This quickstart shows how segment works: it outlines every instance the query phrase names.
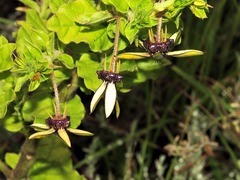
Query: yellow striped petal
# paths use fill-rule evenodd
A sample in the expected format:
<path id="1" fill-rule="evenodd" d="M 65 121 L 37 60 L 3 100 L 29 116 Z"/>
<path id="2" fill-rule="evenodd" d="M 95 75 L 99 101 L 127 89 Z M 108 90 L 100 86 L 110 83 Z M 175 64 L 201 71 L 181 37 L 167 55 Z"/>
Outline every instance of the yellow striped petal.
<path id="1" fill-rule="evenodd" d="M 107 84 L 108 83 L 104 81 L 96 91 L 91 101 L 90 108 L 90 113 L 91 113 L 93 112 L 95 108 L 102 96 L 106 88 Z"/>
<path id="2" fill-rule="evenodd" d="M 155 43 L 155 40 L 152 28 L 150 28 L 149 30 L 148 28 L 148 33 L 149 39 L 151 43 Z"/>
<path id="3" fill-rule="evenodd" d="M 175 33 L 170 36 L 169 39 L 173 39 L 175 44 L 179 39 L 181 34 L 181 31 L 179 31 Z"/>
<path id="4" fill-rule="evenodd" d="M 116 57 L 119 59 L 123 59 L 134 60 L 138 60 L 143 59 L 149 57 L 150 57 L 149 53 L 145 52 L 128 52 L 120 54 Z"/>
<path id="5" fill-rule="evenodd" d="M 58 131 L 58 134 L 63 141 L 70 147 L 71 147 L 71 143 L 68 135 L 65 129 L 61 128 L 62 129 L 58 129 L 57 133 Z"/>
<path id="6" fill-rule="evenodd" d="M 116 100 L 115 108 L 116 110 L 116 118 L 118 118 L 120 114 L 120 106 L 118 100 Z"/>
<path id="7" fill-rule="evenodd" d="M 190 49 L 189 49 L 187 50 L 172 51 L 165 54 L 169 55 L 167 56 L 180 57 L 186 57 L 197 56 L 202 55 L 205 53 L 203 52 L 198 50 Z"/>
<path id="8" fill-rule="evenodd" d="M 44 137 L 55 132 L 55 129 L 51 128 L 51 129 L 44 131 L 35 133 L 30 136 L 29 139 L 35 139 Z"/>
<path id="9" fill-rule="evenodd" d="M 111 82 L 112 83 L 108 83 L 106 90 L 105 97 L 105 110 L 106 118 L 108 118 L 112 112 L 114 108 L 116 100 L 116 96 L 117 96 L 115 83 Z"/>
<path id="10" fill-rule="evenodd" d="M 71 128 L 67 128 L 67 132 L 68 131 L 76 135 L 83 136 L 91 136 L 95 134 L 92 133 L 87 131 L 76 129 Z"/>
<path id="11" fill-rule="evenodd" d="M 32 124 L 31 127 L 33 128 L 46 130 L 50 128 L 49 126 L 45 124 L 35 123 L 36 124 Z"/>

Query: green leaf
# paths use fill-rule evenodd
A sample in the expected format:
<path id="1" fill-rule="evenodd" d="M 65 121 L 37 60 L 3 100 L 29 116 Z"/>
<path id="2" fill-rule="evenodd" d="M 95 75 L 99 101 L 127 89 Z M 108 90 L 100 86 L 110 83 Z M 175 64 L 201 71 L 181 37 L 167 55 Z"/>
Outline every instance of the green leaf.
<path id="1" fill-rule="evenodd" d="M 68 80 L 71 75 L 72 71 L 71 73 L 71 70 L 65 69 L 56 69 L 58 70 L 54 70 L 55 74 L 55 78 L 58 85 L 59 84 L 63 81 L 66 80 Z"/>
<path id="2" fill-rule="evenodd" d="M 20 0 L 20 2 L 21 2 L 25 5 L 33 9 L 38 12 L 40 11 L 40 7 L 37 2 L 36 2 L 32 0 Z"/>
<path id="3" fill-rule="evenodd" d="M 29 78 L 29 75 L 27 74 L 24 76 L 22 76 L 17 78 L 14 90 L 16 92 L 20 91 L 21 87 L 22 89 L 23 84 L 27 82 Z"/>
<path id="4" fill-rule="evenodd" d="M 74 65 L 73 58 L 67 54 L 64 53 L 62 54 L 58 57 L 58 60 L 62 62 L 65 66 L 65 67 L 69 69 L 73 69 L 74 67 Z"/>
<path id="5" fill-rule="evenodd" d="M 171 6 L 174 4 L 175 0 L 167 0 L 169 1 L 159 2 L 154 4 L 154 9 L 158 14 L 158 12 L 162 12 L 166 10 Z"/>
<path id="6" fill-rule="evenodd" d="M 29 179 L 34 180 L 53 180 L 51 179 L 64 180 L 68 179 L 71 180 L 86 180 L 85 178 L 79 175 L 77 171 L 73 168 L 72 164 L 73 164 L 70 151 L 60 138 L 53 135 L 52 135 L 45 138 L 41 139 L 37 149 L 36 156 L 36 161 L 31 168 L 28 173 Z"/>
<path id="7" fill-rule="evenodd" d="M 7 72 L 3 72 L 5 73 L 1 73 L 0 80 L 0 119 L 4 117 L 7 111 L 7 107 L 9 103 L 13 101 L 16 97 L 16 95 L 13 90 L 13 77 Z"/>
<path id="8" fill-rule="evenodd" d="M 149 0 L 144 0 L 134 1 L 128 0 L 129 6 L 130 6 L 132 10 L 129 10 L 128 13 L 127 21 L 135 28 L 137 27 L 139 30 L 143 28 L 151 27 L 157 25 L 157 19 L 154 17 L 153 12 L 153 1 Z"/>
<path id="9" fill-rule="evenodd" d="M 0 46 L 0 73 L 7 70 L 11 69 L 12 65 L 12 55 L 13 51 L 15 48 L 15 44 L 9 43 L 10 44 L 5 44 Z"/>
<path id="10" fill-rule="evenodd" d="M 44 32 L 40 31 L 33 30 L 33 29 L 29 24 L 23 23 L 22 24 L 22 25 L 18 32 L 18 37 L 16 43 L 18 47 L 17 46 L 17 51 L 19 55 L 27 58 L 31 59 L 34 57 L 41 60 L 43 58 L 42 54 L 41 49 L 43 49 L 42 45 L 46 43 L 48 38 L 46 34 Z M 35 37 L 36 39 L 36 40 L 34 39 Z"/>
<path id="11" fill-rule="evenodd" d="M 2 123 L 5 129 L 11 132 L 19 132 L 23 127 L 23 123 L 20 119 L 15 116 L 11 115 L 6 115 L 8 116 L 4 116 L 6 117 L 4 118 Z"/>
<path id="12" fill-rule="evenodd" d="M 100 12 L 86 13 L 85 13 L 80 16 L 78 16 L 77 20 L 76 18 L 76 22 L 77 22 L 84 25 L 89 25 L 99 23 L 105 22 L 110 19 L 113 18 L 112 14 L 110 12 L 106 11 L 98 11 Z"/>
<path id="13" fill-rule="evenodd" d="M 82 119 L 84 118 L 85 114 L 85 109 L 83 103 L 81 101 L 80 97 L 76 95 L 75 95 L 73 99 L 69 100 L 66 104 L 66 112 L 67 116 L 70 116 L 70 127 L 73 128 L 77 128 L 80 124 Z M 62 104 L 62 109 L 64 108 L 64 104 Z"/>
<path id="14" fill-rule="evenodd" d="M 98 61 L 99 61 L 96 55 L 94 54 L 83 54 L 80 59 L 80 60 L 76 62 L 78 76 L 82 77 L 87 88 L 93 91 L 94 91 L 100 86 L 101 82 L 98 78 L 96 72 L 97 70 L 102 69 Z"/>
<path id="15" fill-rule="evenodd" d="M 0 38 L 0 46 L 1 46 L 8 43 L 8 41 L 5 37 L 1 35 Z"/>
<path id="16" fill-rule="evenodd" d="M 50 0 L 49 2 L 49 6 L 51 10 L 53 13 L 57 12 L 57 11 L 60 7 L 66 3 L 65 0 Z"/>
<path id="17" fill-rule="evenodd" d="M 47 52 L 50 56 L 54 54 L 55 46 L 55 36 L 54 32 L 50 32 L 52 33 L 49 33 L 49 39 L 47 43 L 46 42 L 46 46 Z"/>
<path id="18" fill-rule="evenodd" d="M 75 21 L 76 20 L 80 17 L 79 16 L 86 14 L 93 13 L 97 12 L 96 8 L 92 5 L 95 5 L 88 0 L 76 0 L 78 1 L 71 2 L 64 5 L 59 8 L 58 13 L 61 13 L 66 15 L 71 19 Z"/>
<path id="19" fill-rule="evenodd" d="M 18 162 L 20 157 L 19 154 L 7 152 L 5 156 L 5 160 L 6 164 L 12 168 L 13 170 L 15 168 Z"/>
<path id="20" fill-rule="evenodd" d="M 40 30 L 32 29 L 31 36 L 32 42 L 34 42 L 34 44 L 39 45 L 37 46 L 43 47 L 45 48 L 48 41 L 49 40 L 48 36 L 49 35 L 44 32 L 45 31 Z"/>
<path id="21" fill-rule="evenodd" d="M 120 0 L 122 1 L 116 0 L 102 0 L 103 3 L 107 5 L 111 5 L 114 6 L 117 11 L 123 13 L 127 13 L 127 12 L 129 8 L 128 4 L 126 0 Z"/>
<path id="22" fill-rule="evenodd" d="M 37 89 L 40 85 L 41 84 L 40 80 L 31 80 L 28 88 L 28 91 L 31 92 Z"/>
<path id="23" fill-rule="evenodd" d="M 37 59 L 39 61 L 40 61 L 44 58 L 43 57 L 41 50 L 33 44 L 29 42 L 26 42 L 25 45 L 25 55 L 28 57 L 32 57 L 33 59 L 33 57 Z"/>
<path id="24" fill-rule="evenodd" d="M 22 111 L 23 119 L 26 121 L 30 121 L 28 122 L 34 121 L 34 123 L 38 123 L 45 124 L 45 120 L 50 116 L 48 115 L 53 115 L 55 114 L 54 107 L 54 102 L 53 97 L 51 98 L 52 97 L 48 94 L 44 92 L 40 93 L 39 93 L 32 96 L 27 100 L 26 101 L 23 106 Z"/>
<path id="25" fill-rule="evenodd" d="M 202 19 L 208 18 L 207 17 L 205 10 L 206 9 L 195 7 L 197 6 L 192 5 L 191 4 L 190 9 L 195 16 Z"/>
<path id="26" fill-rule="evenodd" d="M 66 15 L 61 12 L 57 12 L 47 23 L 47 27 L 51 30 L 57 33 L 58 36 L 61 41 L 66 44 L 73 42 L 77 43 L 82 42 L 88 43 L 92 51 L 99 52 L 106 50 L 107 50 L 113 46 L 113 44 L 110 40 L 107 35 L 106 28 L 103 26 L 95 26 L 91 27 L 85 26 L 81 26 L 73 21 L 70 16 Z"/>
<path id="27" fill-rule="evenodd" d="M 134 41 L 139 30 L 138 28 L 130 23 L 129 22 L 125 28 L 125 33 L 126 37 L 128 40 L 131 45 L 133 41 Z"/>
<path id="28" fill-rule="evenodd" d="M 12 43 L 8 43 L 7 39 L 5 37 L 1 36 L 0 37 L 0 72 L 2 72 L 6 70 L 9 70 L 12 66 L 12 54 L 16 46 L 16 45 Z"/>
<path id="29" fill-rule="evenodd" d="M 37 30 L 41 30 L 46 33 L 48 33 L 48 31 L 43 20 L 35 10 L 29 9 L 28 11 L 27 9 L 26 16 L 26 22 L 30 24 L 31 24 L 32 27 Z"/>

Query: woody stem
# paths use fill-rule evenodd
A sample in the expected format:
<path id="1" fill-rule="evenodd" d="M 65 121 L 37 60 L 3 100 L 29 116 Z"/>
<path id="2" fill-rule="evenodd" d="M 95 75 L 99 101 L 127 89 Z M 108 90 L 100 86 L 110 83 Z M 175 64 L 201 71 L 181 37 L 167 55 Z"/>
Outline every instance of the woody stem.
<path id="1" fill-rule="evenodd" d="M 161 15 L 158 19 L 157 31 L 156 29 L 157 32 L 156 33 L 156 41 L 157 43 L 161 42 L 161 36 L 162 22 L 162 17 Z M 164 2 L 164 0 L 160 0 L 160 2 Z"/>
<path id="2" fill-rule="evenodd" d="M 56 80 L 54 72 L 54 70 L 52 70 L 51 75 L 52 82 L 53 86 L 54 93 L 56 106 L 56 115 L 57 117 L 61 115 L 60 108 L 59 91 L 58 93 L 58 90 Z"/>
<path id="3" fill-rule="evenodd" d="M 118 46 L 120 31 L 120 16 L 117 15 L 116 18 L 116 29 L 115 33 L 114 46 L 113 53 L 110 65 L 110 71 L 114 73 L 116 70 L 117 52 L 118 54 Z"/>

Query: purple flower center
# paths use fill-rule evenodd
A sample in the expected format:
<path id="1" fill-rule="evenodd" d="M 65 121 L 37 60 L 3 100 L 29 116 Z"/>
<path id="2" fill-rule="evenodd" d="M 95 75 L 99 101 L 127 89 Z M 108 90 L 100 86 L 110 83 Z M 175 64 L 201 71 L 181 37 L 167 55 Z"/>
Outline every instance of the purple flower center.
<path id="1" fill-rule="evenodd" d="M 117 83 L 121 81 L 123 78 L 123 76 L 117 73 L 110 72 L 108 71 L 103 70 L 95 72 L 98 74 L 98 78 L 104 81 L 109 82 Z"/>
<path id="2" fill-rule="evenodd" d="M 168 39 L 164 42 L 156 43 L 149 42 L 151 41 L 148 39 L 144 41 L 143 44 L 145 48 L 146 48 L 150 55 L 153 55 L 158 52 L 162 53 L 164 55 L 172 49 L 174 45 L 174 40 L 172 39 Z"/>
<path id="3" fill-rule="evenodd" d="M 63 116 L 59 117 L 50 118 L 52 117 L 50 117 L 46 119 L 46 124 L 51 127 L 55 129 L 56 130 L 60 129 L 64 129 L 68 127 L 69 127 L 70 123 L 70 118 L 69 116 L 65 117 L 61 117 Z"/>

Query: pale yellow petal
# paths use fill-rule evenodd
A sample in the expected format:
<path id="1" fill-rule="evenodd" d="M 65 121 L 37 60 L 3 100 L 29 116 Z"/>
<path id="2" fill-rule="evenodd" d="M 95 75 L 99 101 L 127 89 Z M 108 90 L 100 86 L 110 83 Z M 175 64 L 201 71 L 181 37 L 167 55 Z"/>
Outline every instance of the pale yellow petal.
<path id="1" fill-rule="evenodd" d="M 152 28 L 150 28 L 149 30 L 148 28 L 148 33 L 149 39 L 151 43 L 155 43 L 155 40 Z"/>
<path id="2" fill-rule="evenodd" d="M 116 100 L 115 108 L 116 110 L 116 118 L 118 118 L 120 114 L 120 106 L 118 100 Z"/>
<path id="3" fill-rule="evenodd" d="M 92 133 L 87 131 L 76 129 L 71 128 L 67 128 L 67 132 L 68 131 L 76 135 L 83 136 L 91 136 L 95 134 Z"/>
<path id="4" fill-rule="evenodd" d="M 119 59 L 123 59 L 134 60 L 140 60 L 145 58 L 150 57 L 149 53 L 145 52 L 127 52 L 125 53 L 120 54 L 116 57 Z"/>
<path id="5" fill-rule="evenodd" d="M 33 128 L 42 129 L 46 130 L 50 128 L 49 126 L 45 124 L 35 123 L 36 124 L 32 124 L 31 127 Z"/>
<path id="6" fill-rule="evenodd" d="M 59 136 L 60 136 L 63 141 L 70 147 L 71 147 L 71 143 L 68 135 L 65 129 L 61 128 L 59 130 L 58 128 L 58 132 L 57 130 Z"/>
<path id="7" fill-rule="evenodd" d="M 170 36 L 169 39 L 173 39 L 175 43 L 176 42 L 179 40 L 181 33 L 181 31 L 179 31 L 175 33 Z"/>
<path id="8" fill-rule="evenodd" d="M 45 136 L 46 136 L 55 132 L 55 129 L 51 128 L 51 129 L 45 131 L 39 132 L 33 134 L 28 138 L 31 139 L 41 138 Z"/>
<path id="9" fill-rule="evenodd" d="M 112 112 L 114 108 L 116 100 L 116 96 L 117 96 L 115 83 L 111 82 L 112 83 L 109 83 L 106 89 L 105 98 L 105 110 L 106 118 L 108 118 Z"/>
<path id="10" fill-rule="evenodd" d="M 90 108 L 90 113 L 91 113 L 93 112 L 95 108 L 102 96 L 106 88 L 107 84 L 108 83 L 104 81 L 101 85 L 96 91 L 91 101 Z"/>
<path id="11" fill-rule="evenodd" d="M 167 56 L 180 57 L 186 57 L 197 56 L 202 55 L 205 53 L 203 52 L 198 50 L 190 49 L 189 49 L 187 50 L 172 51 L 165 54 L 169 55 Z"/>

